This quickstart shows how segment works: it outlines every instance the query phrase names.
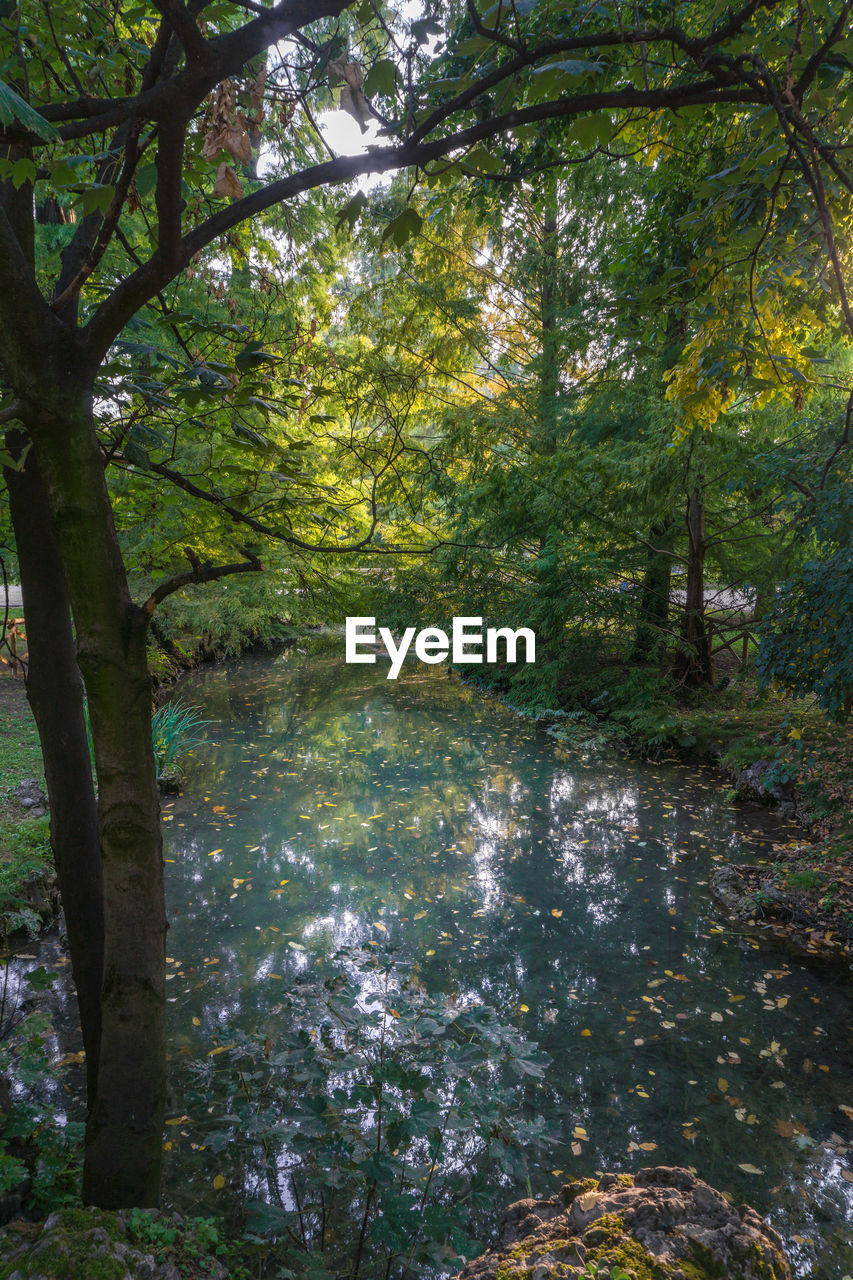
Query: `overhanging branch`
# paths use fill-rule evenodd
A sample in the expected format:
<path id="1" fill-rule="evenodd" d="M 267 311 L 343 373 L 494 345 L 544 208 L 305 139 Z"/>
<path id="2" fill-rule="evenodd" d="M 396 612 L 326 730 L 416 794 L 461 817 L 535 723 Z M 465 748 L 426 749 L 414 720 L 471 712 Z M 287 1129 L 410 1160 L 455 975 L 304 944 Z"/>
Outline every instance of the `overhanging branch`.
<path id="1" fill-rule="evenodd" d="M 191 548 L 185 548 L 185 553 L 191 565 L 191 571 L 175 575 L 163 581 L 150 595 L 143 606 L 144 612 L 150 620 L 158 605 L 170 595 L 188 585 L 211 582 L 236 574 L 263 571 L 264 567 L 260 560 L 246 549 L 242 549 L 245 560 L 231 564 L 215 566 L 207 562 L 202 562 Z"/>

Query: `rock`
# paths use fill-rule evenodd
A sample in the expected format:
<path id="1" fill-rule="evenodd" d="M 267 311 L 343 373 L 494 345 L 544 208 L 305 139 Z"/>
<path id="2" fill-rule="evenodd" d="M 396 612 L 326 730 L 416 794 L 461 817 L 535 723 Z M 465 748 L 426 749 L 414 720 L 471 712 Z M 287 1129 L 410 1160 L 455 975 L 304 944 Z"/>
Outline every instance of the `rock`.
<path id="1" fill-rule="evenodd" d="M 34 817 L 42 816 L 46 813 L 48 805 L 47 798 L 39 786 L 37 780 L 32 778 L 22 780 L 14 790 L 12 794 L 22 808 L 28 811 L 29 815 Z"/>
<path id="2" fill-rule="evenodd" d="M 130 1223 L 126 1214 L 83 1208 L 58 1210 L 42 1224 L 19 1221 L 10 1223 L 0 1231 L 0 1276 L 6 1280 L 89 1280 L 227 1280 L 228 1272 L 218 1258 L 200 1257 L 196 1246 L 182 1253 L 181 1224 L 177 1216 L 165 1220 L 164 1227 L 176 1226 L 177 1232 L 166 1231 L 158 1238 L 156 1225 L 164 1215 L 154 1212 L 145 1216 L 148 1233 L 140 1244 L 140 1228 L 136 1218 Z M 155 1256 L 169 1252 L 173 1257 Z"/>
<path id="3" fill-rule="evenodd" d="M 757 801 L 767 804 L 786 804 L 790 813 L 794 813 L 794 791 L 791 782 L 781 782 L 774 778 L 774 762 L 767 760 L 759 760 L 754 762 L 740 772 L 735 779 L 734 788 L 738 798 Z"/>
<path id="4" fill-rule="evenodd" d="M 710 885 L 711 894 L 716 898 L 728 914 L 735 920 L 751 918 L 755 914 L 756 904 L 744 879 L 735 866 L 727 864 L 714 871 Z"/>
<path id="5" fill-rule="evenodd" d="M 500 1226 L 500 1247 L 469 1263 L 456 1280 L 564 1280 L 621 1271 L 637 1280 L 707 1280 L 723 1276 L 730 1280 L 791 1280 L 791 1271 L 778 1235 L 751 1207 L 730 1205 L 722 1195 L 685 1168 L 645 1168 L 635 1175 L 609 1174 L 569 1184 L 549 1201 L 524 1200 L 508 1207 Z"/>

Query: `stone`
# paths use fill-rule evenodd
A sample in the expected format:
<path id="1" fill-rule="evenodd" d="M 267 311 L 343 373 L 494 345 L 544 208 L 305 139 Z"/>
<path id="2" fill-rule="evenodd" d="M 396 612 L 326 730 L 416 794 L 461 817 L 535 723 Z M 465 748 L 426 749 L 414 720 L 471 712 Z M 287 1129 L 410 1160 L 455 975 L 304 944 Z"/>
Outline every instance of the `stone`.
<path id="1" fill-rule="evenodd" d="M 196 1249 L 182 1258 L 180 1267 L 170 1258 L 156 1259 L 150 1251 L 151 1244 L 140 1245 L 134 1233 L 134 1226 L 125 1213 L 80 1208 L 55 1211 L 42 1225 L 14 1220 L 0 1231 L 0 1280 L 161 1280 L 227 1280 L 227 1270 L 216 1257 L 199 1258 Z M 180 1229 L 175 1247 L 180 1248 Z"/>
<path id="2" fill-rule="evenodd" d="M 785 802 L 793 807 L 794 793 L 790 782 L 783 783 L 773 778 L 774 762 L 767 760 L 757 760 L 744 769 L 735 777 L 734 788 L 739 798 L 758 801 L 767 804 Z"/>
<path id="3" fill-rule="evenodd" d="M 22 808 L 28 810 L 31 816 L 43 816 L 47 809 L 47 798 L 35 778 L 29 778 L 21 781 L 14 789 L 12 793 L 14 798 Z"/>
<path id="4" fill-rule="evenodd" d="M 791 1280 L 791 1271 L 779 1236 L 750 1206 L 731 1206 L 722 1195 L 687 1169 L 664 1166 L 640 1170 L 636 1175 L 606 1174 L 566 1186 L 551 1200 L 524 1200 L 508 1207 L 499 1226 L 499 1246 L 466 1266 L 456 1280 L 568 1280 L 621 1269 L 636 1280 L 736 1280 Z"/>

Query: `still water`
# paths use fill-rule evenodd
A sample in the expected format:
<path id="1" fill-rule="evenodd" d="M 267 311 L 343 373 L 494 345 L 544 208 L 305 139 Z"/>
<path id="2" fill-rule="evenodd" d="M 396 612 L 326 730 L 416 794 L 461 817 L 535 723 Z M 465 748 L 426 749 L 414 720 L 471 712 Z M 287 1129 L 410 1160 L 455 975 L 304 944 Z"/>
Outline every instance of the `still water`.
<path id="1" fill-rule="evenodd" d="M 602 1169 L 631 1170 L 655 1162 L 694 1166 L 702 1178 L 766 1213 L 787 1240 L 800 1274 L 839 1278 L 853 1271 L 853 1179 L 851 1153 L 853 1011 L 849 973 L 804 966 L 773 947 L 743 938 L 720 920 L 707 891 L 716 861 L 759 862 L 786 833 L 760 808 L 727 804 L 717 775 L 605 755 L 569 758 L 537 727 L 453 680 L 418 665 L 387 682 L 384 667 L 345 667 L 341 657 L 290 653 L 250 657 L 192 675 L 179 692 L 208 719 L 207 742 L 195 749 L 184 793 L 165 807 L 172 1095 L 170 1118 L 181 1118 L 183 1065 L 227 1043 L 230 1030 L 260 1026 L 290 980 L 341 947 L 370 941 L 395 948 L 430 990 L 486 1002 L 548 1052 L 552 1062 L 532 1101 L 551 1124 L 558 1142 L 531 1174 L 533 1194 L 552 1194 L 562 1182 Z M 223 1211 L 222 1193 L 212 1190 L 217 1164 L 187 1117 L 168 1131 L 167 1198 L 187 1212 Z M 522 1187 L 496 1190 L 496 1202 L 528 1192 Z"/>

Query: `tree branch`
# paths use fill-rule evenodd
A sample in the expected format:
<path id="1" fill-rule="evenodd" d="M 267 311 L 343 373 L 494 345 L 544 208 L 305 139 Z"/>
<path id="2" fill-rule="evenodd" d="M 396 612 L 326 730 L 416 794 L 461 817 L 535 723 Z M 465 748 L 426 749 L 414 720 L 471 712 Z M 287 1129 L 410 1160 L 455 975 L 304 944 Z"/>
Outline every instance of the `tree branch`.
<path id="1" fill-rule="evenodd" d="M 191 548 L 185 548 L 185 553 L 191 565 L 191 570 L 164 580 L 151 594 L 145 602 L 143 609 L 149 620 L 158 605 L 167 597 L 188 585 L 215 581 L 227 576 L 242 573 L 263 571 L 264 567 L 260 560 L 246 549 L 241 548 L 246 559 L 240 562 L 226 565 L 215 566 L 207 562 L 202 562 Z"/>
<path id="2" fill-rule="evenodd" d="M 180 241 L 179 270 L 186 266 L 194 255 L 237 224 L 275 205 L 317 187 L 337 185 L 367 173 L 421 166 L 523 124 L 569 118 L 592 112 L 625 108 L 676 108 L 723 102 L 764 102 L 764 96 L 752 89 L 737 87 L 721 88 L 714 79 L 705 79 L 686 86 L 645 90 L 627 87 L 612 91 L 580 94 L 507 112 L 432 141 L 369 148 L 366 155 L 343 156 L 316 165 L 263 187 L 216 212 Z M 175 275 L 157 252 L 139 269 L 124 279 L 97 310 L 83 333 L 97 359 L 101 357 L 132 315 Z"/>

